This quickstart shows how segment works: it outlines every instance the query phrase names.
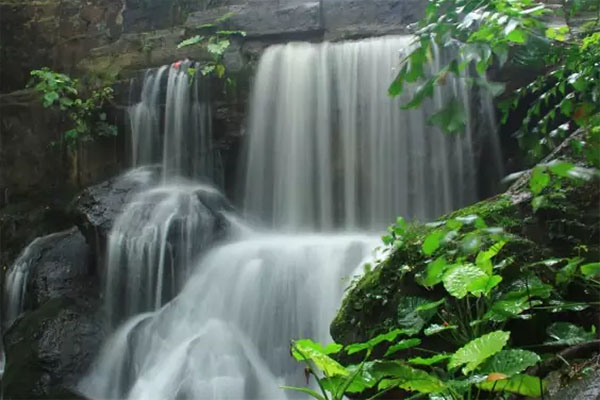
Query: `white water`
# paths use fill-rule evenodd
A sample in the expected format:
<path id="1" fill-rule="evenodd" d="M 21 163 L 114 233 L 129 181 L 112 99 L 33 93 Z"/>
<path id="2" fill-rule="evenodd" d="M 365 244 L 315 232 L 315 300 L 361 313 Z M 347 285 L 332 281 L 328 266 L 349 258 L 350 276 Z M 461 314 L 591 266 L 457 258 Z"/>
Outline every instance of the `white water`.
<path id="1" fill-rule="evenodd" d="M 290 359 L 289 348 L 290 338 L 311 337 L 325 341 L 329 339 L 328 328 L 344 288 L 349 283 L 340 278 L 352 275 L 356 267 L 371 253 L 377 242 L 377 238 L 363 235 L 312 235 L 308 236 L 262 235 L 256 233 L 251 237 L 221 246 L 208 253 L 195 268 L 195 273 L 177 298 L 155 313 L 141 317 L 118 332 L 107 346 L 95 372 L 81 383 L 85 394 L 97 398 L 122 398 L 127 392 L 127 376 L 135 376 L 127 398 L 134 399 L 216 398 L 239 399 L 285 398 L 285 394 L 277 388 L 284 382 L 302 384 L 302 368 Z"/>
<path id="2" fill-rule="evenodd" d="M 142 86 L 140 101 L 129 108 L 128 112 L 131 132 L 132 160 L 133 166 L 138 166 L 161 162 L 164 178 L 178 175 L 220 184 L 222 180 L 220 160 L 212 145 L 212 136 L 211 109 L 208 97 L 208 83 L 198 74 L 195 78 L 188 72 L 190 68 L 198 69 L 198 64 L 188 61 L 183 61 L 154 70 L 148 70 L 145 75 Z"/>
<path id="3" fill-rule="evenodd" d="M 415 91 L 417 87 L 407 87 L 406 94 L 394 100 L 387 95 L 387 90 L 395 75 L 399 61 L 409 47 L 411 37 L 388 37 L 333 44 L 294 43 L 269 47 L 260 60 L 251 105 L 247 161 L 245 165 L 244 208 L 247 213 L 276 228 L 290 230 L 330 230 L 334 228 L 357 229 L 383 229 L 399 215 L 426 220 L 477 200 L 475 162 L 477 136 L 494 134 L 485 125 L 481 134 L 468 127 L 463 136 L 445 136 L 439 130 L 426 123 L 434 105 L 441 105 L 443 100 L 455 95 L 469 111 L 470 96 L 465 80 L 448 77 L 445 87 L 436 89 L 434 101 L 426 102 L 423 108 L 405 111 L 400 108 Z"/>
<path id="4" fill-rule="evenodd" d="M 30 243 L 21 253 L 9 269 L 5 277 L 2 307 L 2 326 L 4 330 L 8 329 L 13 323 L 25 310 L 25 298 L 27 291 L 28 278 L 35 264 L 42 256 L 43 251 L 48 248 L 48 244 L 54 242 L 57 238 L 71 232 L 67 231 L 52 234 L 37 238 Z"/>
<path id="5" fill-rule="evenodd" d="M 220 193 L 210 186 L 187 183 L 179 183 L 159 186 L 142 192 L 134 197 L 114 224 L 108 239 L 108 251 L 106 277 L 104 296 L 110 321 L 118 321 L 120 317 L 134 315 L 138 313 L 157 309 L 177 294 L 189 275 L 193 259 L 212 242 L 217 223 L 215 215 L 201 201 L 201 197 L 220 197 Z"/>
<path id="6" fill-rule="evenodd" d="M 167 399 L 280 399 L 294 396 L 279 389 L 280 384 L 304 385 L 303 368 L 289 356 L 289 340 L 304 337 L 329 342 L 329 325 L 351 276 L 358 272 L 379 241 L 376 235 L 348 232 L 380 230 L 399 215 L 427 219 L 477 199 L 475 164 L 480 134 L 470 126 L 463 137 L 446 137 L 426 123 L 427 111 L 400 111 L 400 100 L 387 98 L 386 91 L 408 38 L 394 37 L 335 44 L 291 44 L 268 48 L 261 59 L 252 96 L 248 143 L 241 190 L 247 215 L 276 230 L 272 233 L 259 231 L 229 218 L 229 241 L 205 252 L 198 261 L 189 262 L 207 246 L 187 252 L 205 240 L 203 213 L 194 211 L 194 186 L 164 186 L 141 194 L 124 212 L 111 234 L 108 271 L 121 284 L 107 283 L 145 307 L 132 308 L 124 314 L 154 309 L 151 313 L 136 315 L 122 325 L 106 344 L 92 370 L 78 387 L 90 398 Z M 145 147 L 140 121 L 162 121 L 162 135 L 185 119 L 187 104 L 177 96 L 165 95 L 166 118 L 136 107 L 131 111 L 137 124 L 134 151 Z M 453 94 L 471 109 L 472 98 L 463 81 L 450 79 L 425 108 L 429 110 Z M 177 262 L 163 255 L 172 243 L 165 239 L 175 215 L 184 234 L 173 242 L 185 245 L 178 251 L 186 256 Z M 161 104 L 160 90 L 152 88 L 167 69 L 163 67 L 147 79 L 141 104 Z M 172 180 L 169 157 L 178 162 L 180 149 L 163 142 L 166 185 Z M 180 287 L 165 282 L 186 282 L 178 296 L 163 306 L 165 287 L 176 293 Z M 177 83 L 187 78 L 169 75 L 167 94 L 184 90 Z M 123 303 L 116 296 L 106 300 L 110 309 L 116 310 Z M 143 149 L 133 159 L 153 163 L 156 159 L 142 157 Z M 187 162 L 182 174 L 197 177 Z M 177 137 L 195 141 L 189 132 Z M 167 270 L 172 278 L 158 282 Z"/>

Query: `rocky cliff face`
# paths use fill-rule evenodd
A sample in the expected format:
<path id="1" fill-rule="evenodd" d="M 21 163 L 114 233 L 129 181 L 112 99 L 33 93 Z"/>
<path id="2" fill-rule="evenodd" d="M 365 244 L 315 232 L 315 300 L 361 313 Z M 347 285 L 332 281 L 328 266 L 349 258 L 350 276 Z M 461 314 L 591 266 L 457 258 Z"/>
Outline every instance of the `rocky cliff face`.
<path id="1" fill-rule="evenodd" d="M 123 113 L 128 101 L 129 78 L 138 75 L 140 70 L 174 62 L 186 58 L 201 60 L 207 56 L 198 45 L 177 49 L 178 42 L 197 33 L 200 26 L 230 14 L 223 28 L 249 32 L 246 38 L 237 38 L 225 55 L 228 72 L 236 83 L 235 89 L 224 93 L 222 82 L 216 84 L 213 96 L 215 142 L 226 164 L 226 176 L 234 177 L 240 137 L 243 133 L 244 119 L 253 68 L 262 50 L 270 44 L 302 39 L 314 41 L 343 39 L 403 32 L 423 14 L 424 0 L 324 0 L 318 1 L 288 0 L 52 0 L 41 2 L 22 2 L 6 0 L 0 2 L 0 134 L 0 237 L 3 249 L 0 261 L 5 266 L 27 242 L 40 235 L 52 231 L 45 227 L 52 224 L 46 217 L 48 209 L 62 213 L 73 193 L 118 173 L 129 164 L 125 155 L 127 129 Z M 110 75 L 118 80 L 116 100 L 108 119 L 119 127 L 119 136 L 82 144 L 75 149 L 56 146 L 68 122 L 61 113 L 40 107 L 36 92 L 24 90 L 30 70 L 45 67 L 77 76 Z M 64 222 L 59 229 L 70 225 Z"/>

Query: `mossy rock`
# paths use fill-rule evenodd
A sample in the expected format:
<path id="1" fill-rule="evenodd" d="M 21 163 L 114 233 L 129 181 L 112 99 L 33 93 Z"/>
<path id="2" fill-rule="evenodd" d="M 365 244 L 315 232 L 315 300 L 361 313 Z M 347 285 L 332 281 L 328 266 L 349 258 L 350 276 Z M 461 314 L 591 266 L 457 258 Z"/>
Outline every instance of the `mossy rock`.
<path id="1" fill-rule="evenodd" d="M 583 249 L 586 253 L 586 257 L 597 261 L 600 238 L 600 216 L 598 202 L 600 195 L 600 184 L 595 180 L 582 185 L 564 184 L 560 196 L 534 212 L 531 207 L 531 195 L 525 190 L 511 191 L 456 211 L 440 218 L 444 220 L 478 214 L 491 227 L 500 227 L 512 235 L 512 240 L 497 254 L 498 259 L 512 258 L 517 270 L 520 266 L 555 257 L 571 257 L 579 255 Z M 403 236 L 403 242 L 389 257 L 363 276 L 348 292 L 339 311 L 331 325 L 331 334 L 335 341 L 344 345 L 363 341 L 397 327 L 399 300 L 405 296 L 418 296 L 435 299 L 442 296 L 434 290 L 428 291 L 415 282 L 415 273 L 423 269 L 428 258 L 421 253 L 421 246 L 431 227 L 421 224 L 412 224 Z M 531 332 L 532 338 L 539 332 Z"/>

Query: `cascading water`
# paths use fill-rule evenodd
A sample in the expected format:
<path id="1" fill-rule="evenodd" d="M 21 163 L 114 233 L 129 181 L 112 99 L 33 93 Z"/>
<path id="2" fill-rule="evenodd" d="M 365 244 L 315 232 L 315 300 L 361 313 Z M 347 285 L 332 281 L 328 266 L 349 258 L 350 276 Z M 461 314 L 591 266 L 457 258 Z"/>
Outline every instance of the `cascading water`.
<path id="1" fill-rule="evenodd" d="M 417 87 L 408 87 L 402 98 L 392 99 L 386 93 L 394 77 L 401 56 L 410 45 L 411 37 L 387 37 L 335 44 L 292 43 L 268 48 L 260 60 L 251 107 L 247 161 L 244 167 L 246 174 L 243 200 L 245 211 L 278 228 L 291 229 L 315 229 L 350 228 L 382 229 L 399 215 L 411 218 L 428 219 L 477 200 L 475 165 L 475 140 L 479 132 L 473 132 L 469 123 L 463 136 L 447 136 L 428 124 L 426 110 L 435 105 L 426 103 L 424 107 L 404 112 L 401 107 L 416 91 Z M 443 98 L 456 97 L 469 112 L 471 99 L 465 80 L 448 77 L 445 87 L 437 89 L 433 103 L 440 104 Z M 482 131 L 489 133 L 488 127 L 484 126 Z"/>
<path id="2" fill-rule="evenodd" d="M 379 236 L 355 232 L 359 229 L 368 232 L 380 230 L 398 215 L 428 219 L 476 199 L 475 159 L 479 134 L 469 126 L 464 137 L 446 137 L 426 124 L 427 113 L 421 110 L 401 111 L 399 102 L 385 94 L 399 60 L 398 51 L 405 51 L 411 40 L 402 36 L 335 44 L 290 44 L 268 48 L 261 59 L 252 97 L 248 145 L 244 163 L 243 201 L 246 214 L 275 229 L 275 233 L 247 228 L 217 206 L 206 220 L 202 211 L 195 211 L 193 186 L 151 189 L 132 201 L 114 227 L 110 237 L 108 272 L 119 284 L 107 279 L 107 287 L 117 288 L 140 307 L 130 309 L 125 315 L 144 310 L 156 310 L 134 316 L 117 329 L 79 389 L 91 398 L 231 399 L 283 398 L 294 396 L 279 389 L 280 384 L 303 385 L 304 371 L 289 357 L 289 339 L 307 337 L 329 341 L 329 326 L 349 278 L 359 271 L 361 263 L 371 257 Z M 132 109 L 135 160 L 154 162 L 153 157 L 143 157 L 142 121 L 164 128 L 150 131 L 165 134 L 187 114 L 171 112 L 187 105 L 153 87 L 167 71 L 166 67 L 147 75 L 142 102 Z M 222 215 L 228 227 L 229 240 L 204 252 L 197 261 L 189 262 L 207 248 L 205 232 L 214 215 Z M 451 80 L 436 93 L 432 106 L 453 95 L 461 100 L 470 118 L 471 95 L 461 79 Z M 155 115 L 162 98 L 166 98 L 165 113 L 179 116 L 172 120 Z M 177 149 L 163 142 L 163 158 L 179 157 Z M 119 308 L 120 299 L 106 300 L 111 309 Z M 164 304 L 184 283 L 181 293 Z M 168 86 L 178 80 L 169 75 Z"/>
<path id="3" fill-rule="evenodd" d="M 208 99 L 208 86 L 206 80 L 194 76 L 193 71 L 198 70 L 198 64 L 188 61 L 183 61 L 154 70 L 148 70 L 144 76 L 140 101 L 128 109 L 132 143 L 132 164 L 138 166 L 162 162 L 163 177 L 182 176 L 220 184 L 222 180 L 222 170 L 218 153 L 213 151 L 212 141 L 211 108 Z"/>

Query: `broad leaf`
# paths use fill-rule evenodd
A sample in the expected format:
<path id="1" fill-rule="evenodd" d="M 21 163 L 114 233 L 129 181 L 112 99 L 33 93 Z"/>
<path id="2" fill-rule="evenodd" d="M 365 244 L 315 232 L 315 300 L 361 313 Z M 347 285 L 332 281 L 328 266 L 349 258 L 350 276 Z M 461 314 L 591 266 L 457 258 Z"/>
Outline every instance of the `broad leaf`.
<path id="1" fill-rule="evenodd" d="M 448 368 L 451 369 L 466 364 L 462 369 L 462 371 L 465 375 L 472 371 L 488 358 L 497 353 L 505 346 L 510 336 L 510 332 L 500 331 L 495 331 L 473 340 L 455 352 L 450 361 Z"/>
<path id="2" fill-rule="evenodd" d="M 345 376 L 349 375 L 348 370 L 336 361 L 329 357 L 327 354 L 337 353 L 341 347 L 340 345 L 329 345 L 325 347 L 308 339 L 302 339 L 293 343 L 292 348 L 292 355 L 296 360 L 301 361 L 312 360 L 316 366 L 328 376 L 340 375 Z"/>
<path id="3" fill-rule="evenodd" d="M 505 375 L 507 378 L 515 375 L 538 363 L 540 361 L 540 357 L 535 353 L 520 349 L 507 349 L 499 352 L 487 360 L 479 367 L 478 372 L 487 374 L 498 373 Z"/>
<path id="4" fill-rule="evenodd" d="M 398 324 L 403 330 L 409 334 L 415 334 L 421 331 L 427 322 L 428 322 L 436 315 L 436 309 L 440 302 L 430 302 L 423 298 L 412 296 L 405 296 L 400 299 L 398 307 Z M 432 304 L 436 305 L 433 308 Z"/>
<path id="5" fill-rule="evenodd" d="M 543 189 L 547 187 L 550 182 L 550 176 L 545 172 L 543 167 L 536 167 L 533 171 L 529 182 L 531 191 L 535 195 L 540 194 Z"/>
<path id="6" fill-rule="evenodd" d="M 422 393 L 434 393 L 443 390 L 445 387 L 444 383 L 437 378 L 421 370 L 413 368 L 405 364 L 398 362 L 382 362 L 375 363 L 371 372 L 376 379 L 382 379 L 378 387 L 379 391 L 394 387 L 409 391 L 416 391 Z"/>
<path id="7" fill-rule="evenodd" d="M 467 288 L 468 292 L 478 297 L 482 295 L 488 295 L 494 287 L 495 287 L 502 281 L 502 277 L 499 275 L 494 275 L 490 276 L 486 275 L 475 278 L 468 284 Z"/>
<path id="8" fill-rule="evenodd" d="M 591 278 L 600 276 L 600 262 L 594 262 L 596 263 L 591 263 L 583 265 L 580 267 L 582 274 L 586 276 Z"/>
<path id="9" fill-rule="evenodd" d="M 497 255 L 506 243 L 506 241 L 499 241 L 486 250 L 479 252 L 476 258 L 476 265 L 486 272 L 486 273 L 491 275 L 493 267 L 491 261 L 492 258 Z"/>
<path id="10" fill-rule="evenodd" d="M 466 296 L 468 292 L 468 286 L 474 279 L 488 276 L 479 268 L 472 265 L 459 265 L 447 271 L 443 278 L 443 284 L 445 288 L 452 296 L 460 299 Z"/>
<path id="11" fill-rule="evenodd" d="M 548 327 L 546 331 L 552 340 L 545 342 L 549 345 L 566 345 L 571 346 L 587 342 L 595 339 L 595 327 L 592 325 L 592 329 L 589 333 L 583 328 L 573 324 L 565 322 L 556 322 Z"/>
<path id="12" fill-rule="evenodd" d="M 540 378 L 528 375 L 522 375 L 517 375 L 509 379 L 484 382 L 477 385 L 480 388 L 484 390 L 498 392 L 508 392 L 530 397 L 540 397 L 543 391 L 545 391 L 545 382 Z"/>

